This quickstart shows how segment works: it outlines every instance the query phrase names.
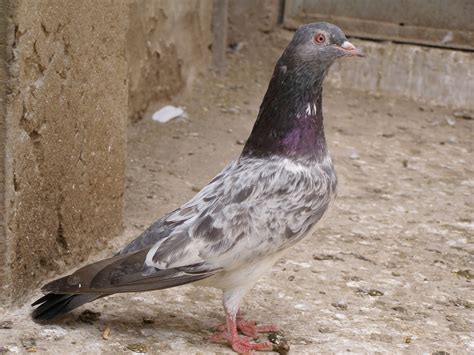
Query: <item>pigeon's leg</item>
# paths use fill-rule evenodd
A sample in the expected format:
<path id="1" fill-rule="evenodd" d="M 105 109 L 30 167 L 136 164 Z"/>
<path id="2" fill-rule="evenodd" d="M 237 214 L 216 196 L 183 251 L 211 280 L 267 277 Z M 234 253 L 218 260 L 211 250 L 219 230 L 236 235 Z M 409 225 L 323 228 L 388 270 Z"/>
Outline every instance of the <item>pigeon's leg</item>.
<path id="1" fill-rule="evenodd" d="M 237 330 L 237 313 L 242 299 L 246 292 L 246 290 L 233 290 L 224 292 L 224 307 L 226 315 L 226 331 L 218 331 L 211 337 L 211 341 L 216 341 L 227 340 L 234 351 L 244 354 L 248 354 L 252 351 L 268 350 L 272 350 L 273 344 L 269 341 L 258 343 L 251 341 L 248 337 L 239 337 Z"/>

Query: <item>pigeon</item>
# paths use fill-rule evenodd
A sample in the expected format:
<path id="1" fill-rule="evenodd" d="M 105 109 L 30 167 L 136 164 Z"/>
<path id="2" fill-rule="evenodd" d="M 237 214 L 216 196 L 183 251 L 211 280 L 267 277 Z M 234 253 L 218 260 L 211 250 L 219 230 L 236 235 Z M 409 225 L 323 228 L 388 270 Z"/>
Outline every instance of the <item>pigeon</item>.
<path id="1" fill-rule="evenodd" d="M 351 56 L 363 56 L 362 52 L 349 42 L 341 29 L 332 24 L 320 22 L 302 25 L 295 33 L 293 38 L 277 62 L 253 128 L 240 156 L 229 164 L 187 203 L 160 218 L 141 234 L 112 257 L 84 266 L 68 276 L 50 282 L 41 288 L 45 295 L 33 303 L 32 318 L 37 321 L 45 321 L 64 314 L 84 304 L 115 293 L 136 292 L 164 289 L 190 283 L 222 289 L 225 315 L 225 323 L 217 327 L 210 340 L 216 342 L 226 342 L 238 353 L 272 349 L 273 345 L 270 341 L 257 342 L 254 338 L 261 332 L 270 332 L 278 329 L 273 325 L 260 325 L 243 317 L 239 310 L 243 298 L 254 285 L 288 249 L 304 238 L 322 217 L 336 196 L 337 177 L 326 143 L 323 124 L 322 99 L 322 83 L 330 67 L 337 58 Z"/>

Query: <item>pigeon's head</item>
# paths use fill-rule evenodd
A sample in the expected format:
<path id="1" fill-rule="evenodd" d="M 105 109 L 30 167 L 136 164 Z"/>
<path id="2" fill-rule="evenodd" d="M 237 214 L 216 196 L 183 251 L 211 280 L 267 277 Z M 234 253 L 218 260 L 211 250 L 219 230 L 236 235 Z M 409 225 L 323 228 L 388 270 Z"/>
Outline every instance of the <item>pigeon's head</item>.
<path id="1" fill-rule="evenodd" d="M 302 65 L 308 69 L 313 68 L 323 70 L 327 70 L 334 60 L 340 57 L 353 56 L 363 57 L 363 53 L 347 40 L 345 35 L 340 28 L 332 24 L 323 22 L 302 25 L 296 32 L 286 51 L 286 55 L 290 56 L 300 66 Z"/>

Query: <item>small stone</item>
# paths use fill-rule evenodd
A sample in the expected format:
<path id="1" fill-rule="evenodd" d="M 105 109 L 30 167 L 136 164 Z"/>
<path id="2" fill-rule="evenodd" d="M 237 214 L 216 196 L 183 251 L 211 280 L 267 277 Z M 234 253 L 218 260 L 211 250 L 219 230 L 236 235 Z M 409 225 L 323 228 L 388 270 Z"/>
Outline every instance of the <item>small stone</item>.
<path id="1" fill-rule="evenodd" d="M 395 134 L 393 133 L 384 133 L 383 132 L 382 137 L 387 138 L 391 138 L 395 136 Z"/>
<path id="2" fill-rule="evenodd" d="M 447 124 L 450 126 L 454 127 L 456 123 L 455 119 L 448 117 L 446 119 Z"/>
<path id="3" fill-rule="evenodd" d="M 458 298 L 459 299 L 449 301 L 450 304 L 456 307 L 461 307 L 469 309 L 473 309 L 474 307 L 474 303 L 469 301 L 470 300 L 465 300 Z"/>
<path id="4" fill-rule="evenodd" d="M 353 160 L 355 160 L 359 159 L 359 156 L 357 152 L 353 151 L 350 155 L 349 158 Z"/>
<path id="5" fill-rule="evenodd" d="M 369 289 L 369 290 L 361 288 L 356 288 L 355 291 L 357 295 L 364 297 L 368 295 L 373 297 L 385 295 L 381 291 L 374 289 Z"/>
<path id="6" fill-rule="evenodd" d="M 85 310 L 78 316 L 79 320 L 85 323 L 92 324 L 100 318 L 101 314 L 100 312 L 94 312 L 90 310 Z"/>
<path id="7" fill-rule="evenodd" d="M 290 275 L 288 278 L 289 281 L 293 281 L 295 278 L 295 276 L 294 275 Z"/>
<path id="8" fill-rule="evenodd" d="M 32 338 L 24 338 L 19 340 L 27 352 L 35 352 L 37 351 L 36 344 L 36 339 Z"/>
<path id="9" fill-rule="evenodd" d="M 288 340 L 285 337 L 282 332 L 273 332 L 268 334 L 268 340 L 272 343 L 274 344 L 272 349 L 273 351 L 278 353 L 281 355 L 287 355 L 289 352 L 290 348 Z"/>
<path id="10" fill-rule="evenodd" d="M 110 332 L 111 330 L 109 326 L 106 326 L 102 333 L 102 337 L 104 340 L 108 340 L 109 336 L 110 336 Z"/>
<path id="11" fill-rule="evenodd" d="M 244 48 L 245 44 L 244 42 L 237 42 L 229 44 L 228 48 L 229 52 L 234 53 L 234 54 L 238 53 Z"/>
<path id="12" fill-rule="evenodd" d="M 368 292 L 369 295 L 374 297 L 379 296 L 383 296 L 384 294 L 384 293 L 378 290 L 374 289 L 370 289 Z"/>
<path id="13" fill-rule="evenodd" d="M 408 167 L 408 160 L 404 159 L 402 162 L 403 167 L 406 168 Z"/>
<path id="14" fill-rule="evenodd" d="M 199 192 L 201 189 L 199 187 L 193 186 L 191 187 L 193 188 L 191 188 L 193 192 Z"/>
<path id="15" fill-rule="evenodd" d="M 332 333 L 335 331 L 328 327 L 321 327 L 319 328 L 318 329 L 319 332 L 324 334 L 325 333 Z"/>
<path id="16" fill-rule="evenodd" d="M 433 353 L 430 355 L 450 355 L 450 353 L 446 351 L 442 350 L 438 350 L 440 351 L 431 352 Z"/>
<path id="17" fill-rule="evenodd" d="M 143 323 L 146 324 L 153 324 L 155 321 L 153 317 L 143 317 Z"/>
<path id="18" fill-rule="evenodd" d="M 240 145 L 244 145 L 245 143 L 245 141 L 243 140 L 238 140 L 237 139 L 236 144 Z"/>
<path id="19" fill-rule="evenodd" d="M 13 323 L 12 321 L 8 320 L 6 321 L 0 322 L 0 329 L 12 329 Z"/>
<path id="20" fill-rule="evenodd" d="M 474 118 L 474 113 L 471 113 L 467 111 L 457 111 L 453 113 L 454 117 L 461 119 L 469 120 L 473 120 Z"/>
<path id="21" fill-rule="evenodd" d="M 142 343 L 135 343 L 131 344 L 128 344 L 126 348 L 134 352 L 139 353 L 147 353 L 148 350 L 146 345 Z"/>
<path id="22" fill-rule="evenodd" d="M 318 254 L 320 255 L 314 254 L 313 257 L 314 260 L 322 261 L 326 260 L 337 261 L 344 261 L 344 259 L 334 255 L 328 254 Z"/>
<path id="23" fill-rule="evenodd" d="M 398 272 L 394 271 L 392 271 L 392 276 L 398 277 L 402 275 Z"/>
<path id="24" fill-rule="evenodd" d="M 409 336 L 405 338 L 405 342 L 406 344 L 410 344 L 412 342 L 412 338 Z"/>
<path id="25" fill-rule="evenodd" d="M 404 307 L 400 306 L 395 306 L 391 308 L 393 309 L 391 310 L 394 310 L 401 313 L 407 313 L 407 311 Z"/>
<path id="26" fill-rule="evenodd" d="M 368 294 L 367 290 L 366 290 L 362 288 L 357 288 L 356 287 L 355 292 L 358 296 L 364 297 L 368 295 Z"/>
<path id="27" fill-rule="evenodd" d="M 368 262 L 373 264 L 376 265 L 376 262 L 375 262 L 368 258 L 362 255 L 355 253 L 350 253 L 354 258 Z"/>
<path id="28" fill-rule="evenodd" d="M 346 310 L 348 309 L 348 305 L 342 302 L 334 302 L 336 303 L 331 303 L 332 306 L 338 309 L 342 310 Z"/>
<path id="29" fill-rule="evenodd" d="M 470 280 L 474 279 L 474 274 L 468 269 L 464 269 L 466 270 L 460 270 L 453 272 L 456 274 L 461 277 L 463 277 L 469 280 Z"/>

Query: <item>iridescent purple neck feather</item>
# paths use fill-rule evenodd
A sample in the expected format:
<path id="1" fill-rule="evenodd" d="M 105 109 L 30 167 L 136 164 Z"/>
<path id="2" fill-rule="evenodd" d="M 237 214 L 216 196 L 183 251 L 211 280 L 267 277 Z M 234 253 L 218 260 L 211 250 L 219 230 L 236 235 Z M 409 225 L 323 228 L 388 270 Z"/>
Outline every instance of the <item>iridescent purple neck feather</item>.
<path id="1" fill-rule="evenodd" d="M 297 158 L 303 157 L 321 161 L 327 154 L 327 150 L 324 132 L 322 108 L 322 84 L 328 69 L 305 71 L 303 65 L 298 65 L 284 54 L 277 64 L 265 96 L 261 105 L 257 120 L 242 153 L 243 156 L 263 156 L 278 155 Z"/>

